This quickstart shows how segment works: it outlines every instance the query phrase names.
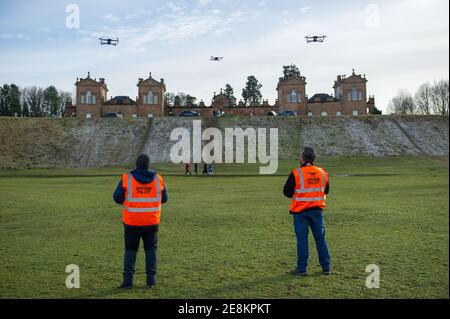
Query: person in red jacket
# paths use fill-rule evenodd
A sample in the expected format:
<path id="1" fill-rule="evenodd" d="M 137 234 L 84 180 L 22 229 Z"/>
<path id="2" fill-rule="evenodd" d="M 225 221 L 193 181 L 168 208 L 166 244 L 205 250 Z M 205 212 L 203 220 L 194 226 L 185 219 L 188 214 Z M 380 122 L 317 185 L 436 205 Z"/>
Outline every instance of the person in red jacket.
<path id="1" fill-rule="evenodd" d="M 284 186 L 283 192 L 285 196 L 291 198 L 290 212 L 293 216 L 295 232 L 297 240 L 297 266 L 293 274 L 301 276 L 307 275 L 307 269 L 309 253 L 308 248 L 308 236 L 310 227 L 314 237 L 319 258 L 319 262 L 322 268 L 323 274 L 331 275 L 331 260 L 330 255 L 325 237 L 325 230 L 323 214 L 326 204 L 325 205 L 326 196 L 329 191 L 329 179 L 328 174 L 325 169 L 320 168 L 314 165 L 316 155 L 314 150 L 309 147 L 305 147 L 300 159 L 300 167 L 295 168 L 289 176 Z"/>
<path id="2" fill-rule="evenodd" d="M 187 163 L 185 165 L 185 175 L 192 175 L 191 171 L 190 170 L 190 165 L 191 164 Z"/>
<path id="3" fill-rule="evenodd" d="M 154 171 L 149 170 L 149 158 L 145 153 L 138 156 L 136 163 L 136 169 L 127 174 L 124 174 L 119 182 L 113 195 L 113 198 L 116 203 L 123 205 L 122 216 L 122 221 L 124 225 L 125 252 L 124 257 L 124 264 L 123 281 L 119 288 L 126 289 L 131 289 L 133 286 L 133 276 L 135 272 L 135 265 L 137 253 L 141 238 L 143 242 L 145 254 L 147 281 L 147 287 L 149 288 L 157 284 L 156 278 L 157 268 L 157 234 L 160 222 L 161 208 L 161 204 L 167 202 L 168 198 L 167 188 L 161 176 Z"/>

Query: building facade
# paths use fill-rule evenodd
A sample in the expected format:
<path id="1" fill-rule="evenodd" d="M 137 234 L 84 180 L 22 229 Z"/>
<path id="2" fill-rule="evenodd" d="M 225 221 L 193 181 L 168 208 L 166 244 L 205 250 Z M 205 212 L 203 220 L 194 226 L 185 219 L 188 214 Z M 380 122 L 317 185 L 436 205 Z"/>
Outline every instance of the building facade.
<path id="1" fill-rule="evenodd" d="M 165 89 L 164 78 L 159 81 L 152 78 L 151 73 L 147 79 L 139 78 L 137 84 L 138 90 L 138 94 L 135 100 L 127 96 L 116 96 L 109 99 L 107 97 L 108 89 L 104 78 L 96 79 L 91 79 L 89 71 L 87 77 L 78 79 L 75 84 L 76 88 L 76 96 L 75 107 L 70 100 L 66 105 L 66 116 L 71 116 L 75 115 L 81 118 L 97 118 L 109 114 L 114 113 L 124 117 L 143 117 L 164 116 L 164 97 Z"/>
<path id="2" fill-rule="evenodd" d="M 308 97 L 306 89 L 306 76 L 292 76 L 288 78 L 280 78 L 276 88 L 278 98 L 272 106 L 264 99 L 260 105 L 245 105 L 243 101 L 239 101 L 236 105 L 231 105 L 230 98 L 221 91 L 219 95 L 214 93 L 210 106 L 201 101 L 196 105 L 169 105 L 165 100 L 166 85 L 163 78 L 158 81 L 152 78 L 151 72 L 147 79 L 139 78 L 137 83 L 138 93 L 135 100 L 127 96 L 117 96 L 107 99 L 108 89 L 104 78 L 92 79 L 89 72 L 86 78 L 76 79 L 76 98 L 75 105 L 69 100 L 66 105 L 66 116 L 76 116 L 82 118 L 96 118 L 114 113 L 124 117 L 148 117 L 175 116 L 180 112 L 189 110 L 194 111 L 205 117 L 212 117 L 223 112 L 228 115 L 253 116 L 271 115 L 285 111 L 293 111 L 302 116 L 355 116 L 368 114 L 370 110 L 375 108 L 375 97 L 367 95 L 367 80 L 365 75 L 356 74 L 354 70 L 350 76 L 338 75 L 333 86 L 334 94 L 321 93 Z"/>

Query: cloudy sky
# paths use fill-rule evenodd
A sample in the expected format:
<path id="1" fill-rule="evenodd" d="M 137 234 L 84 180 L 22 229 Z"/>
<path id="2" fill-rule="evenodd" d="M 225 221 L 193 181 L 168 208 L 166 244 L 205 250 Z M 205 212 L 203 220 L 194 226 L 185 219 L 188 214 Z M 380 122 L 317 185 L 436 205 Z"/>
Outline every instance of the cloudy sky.
<path id="1" fill-rule="evenodd" d="M 92 77 L 105 77 L 108 84 L 110 96 L 125 95 L 135 98 L 137 91 L 137 79 L 151 72 L 154 78 L 165 78 L 168 91 L 189 93 L 209 104 L 214 91 L 218 92 L 227 83 L 232 84 L 239 99 L 247 75 L 255 75 L 263 85 L 262 95 L 272 104 L 276 97 L 276 83 L 284 65 L 295 63 L 307 79 L 307 93 L 310 97 L 315 93 L 332 93 L 333 81 L 338 74 L 351 74 L 353 68 L 368 78 L 368 93 L 376 96 L 377 106 L 385 111 L 389 100 L 401 87 L 413 91 L 423 82 L 449 78 L 449 0 L 382 0 L 378 1 L 346 0 L 335 1 L 259 0 L 254 1 L 214 0 L 155 1 L 151 0 L 98 1 L 0 0 L 0 83 L 15 83 L 21 87 L 34 85 L 41 86 L 55 85 L 59 89 L 73 91 L 76 77 L 85 77 L 89 70 Z M 325 34 L 329 36 L 323 44 L 307 44 L 303 37 L 309 34 Z M 120 38 L 119 46 L 100 46 L 97 39 L 101 36 Z M 208 61 L 211 55 L 224 56 L 224 61 L 217 63 Z M 79 10 L 79 28 L 73 18 L 74 4 Z"/>

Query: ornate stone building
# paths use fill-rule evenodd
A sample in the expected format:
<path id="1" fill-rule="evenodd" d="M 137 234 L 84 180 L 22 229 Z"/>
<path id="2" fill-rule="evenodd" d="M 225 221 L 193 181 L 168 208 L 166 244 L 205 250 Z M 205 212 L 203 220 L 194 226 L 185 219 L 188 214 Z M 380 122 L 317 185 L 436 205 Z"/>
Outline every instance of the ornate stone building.
<path id="1" fill-rule="evenodd" d="M 147 79 L 138 78 L 138 94 L 135 100 L 127 96 L 116 96 L 108 100 L 107 95 L 108 89 L 104 78 L 91 79 L 89 72 L 86 78 L 76 79 L 76 98 L 75 107 L 70 100 L 66 105 L 66 116 L 77 116 L 81 118 L 97 118 L 109 113 L 116 113 L 120 116 L 127 117 L 133 117 L 174 116 L 183 111 L 190 110 L 198 112 L 200 116 L 211 117 L 221 112 L 230 115 L 255 116 L 268 115 L 285 111 L 293 111 L 302 116 L 351 116 L 366 115 L 371 110 L 375 108 L 375 98 L 367 95 L 366 79 L 365 75 L 356 74 L 354 70 L 350 76 L 338 75 L 333 86 L 334 94 L 321 93 L 308 97 L 306 90 L 307 83 L 305 76 L 292 76 L 288 78 L 279 78 L 277 88 L 278 97 L 274 105 L 270 105 L 267 100 L 263 100 L 261 105 L 246 105 L 241 101 L 235 105 L 231 105 L 230 100 L 222 91 L 217 96 L 215 92 L 210 106 L 201 101 L 198 105 L 168 105 L 165 100 L 166 85 L 163 78 L 158 81 L 152 78 L 151 73 Z"/>
<path id="2" fill-rule="evenodd" d="M 165 89 L 164 78 L 159 81 L 152 78 L 151 73 L 147 79 L 139 78 L 137 85 L 138 87 L 138 95 L 135 101 L 128 96 L 116 96 L 108 100 L 107 95 L 108 89 L 104 78 L 98 80 L 90 78 L 90 72 L 87 77 L 78 79 L 75 84 L 76 88 L 76 101 L 75 112 L 77 117 L 86 118 L 97 118 L 109 113 L 116 113 L 120 116 L 129 117 L 141 117 L 164 116 L 164 97 Z M 66 114 L 73 114 L 72 110 L 73 108 L 71 101 L 66 110 Z"/>

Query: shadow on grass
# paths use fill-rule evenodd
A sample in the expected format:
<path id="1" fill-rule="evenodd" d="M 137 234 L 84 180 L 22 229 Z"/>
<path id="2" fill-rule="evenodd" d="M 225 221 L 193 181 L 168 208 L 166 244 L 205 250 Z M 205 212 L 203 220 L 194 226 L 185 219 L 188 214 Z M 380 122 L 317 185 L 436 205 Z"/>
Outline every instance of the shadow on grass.
<path id="1" fill-rule="evenodd" d="M 232 294 L 238 291 L 250 291 L 255 290 L 268 284 L 273 285 L 273 283 L 285 284 L 287 283 L 304 284 L 305 289 L 312 285 L 308 282 L 308 278 L 316 278 L 325 276 L 319 272 L 308 273 L 308 276 L 303 277 L 294 275 L 289 272 L 285 272 L 277 275 L 268 277 L 268 276 L 253 280 L 241 281 L 231 284 L 223 285 L 200 290 L 191 298 L 206 298 L 213 299 L 228 298 L 228 292 Z M 82 294 L 75 297 L 74 299 L 98 299 L 119 298 L 142 299 L 167 298 L 172 299 L 185 298 L 186 296 L 175 295 L 163 296 L 159 295 L 158 290 L 159 287 L 148 289 L 144 286 L 136 286 L 130 290 L 122 290 L 115 286 L 90 293 Z M 149 295 L 144 295 L 147 291 Z M 162 283 L 158 286 L 164 286 Z"/>

